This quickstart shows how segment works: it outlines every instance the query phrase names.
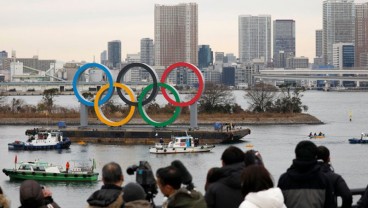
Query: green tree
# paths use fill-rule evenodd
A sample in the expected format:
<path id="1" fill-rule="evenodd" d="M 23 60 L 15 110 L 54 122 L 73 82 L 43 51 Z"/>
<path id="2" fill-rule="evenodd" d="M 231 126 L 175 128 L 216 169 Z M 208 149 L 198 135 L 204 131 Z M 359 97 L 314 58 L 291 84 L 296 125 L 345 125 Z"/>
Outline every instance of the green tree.
<path id="1" fill-rule="evenodd" d="M 245 97 L 250 105 L 249 107 L 250 111 L 255 112 L 265 112 L 270 110 L 277 95 L 278 89 L 278 88 L 272 85 L 267 84 L 263 83 L 259 83 L 249 89 L 245 95 Z"/>
<path id="2" fill-rule="evenodd" d="M 294 90 L 290 90 L 290 87 L 282 87 L 281 90 L 282 94 L 279 99 L 276 100 L 273 107 L 274 111 L 284 113 L 301 113 L 302 111 L 306 111 L 308 110 L 308 106 L 302 104 L 301 98 L 304 96 L 300 93 L 305 91 L 305 89 L 303 88 L 298 87 L 293 89 Z"/>
<path id="3" fill-rule="evenodd" d="M 218 112 L 227 113 L 232 113 L 235 106 L 235 98 L 231 90 L 228 86 L 222 85 L 217 85 L 211 82 L 207 82 L 205 85 L 205 89 L 199 101 L 200 106 L 199 107 L 199 111 L 203 112 L 212 113 Z"/>

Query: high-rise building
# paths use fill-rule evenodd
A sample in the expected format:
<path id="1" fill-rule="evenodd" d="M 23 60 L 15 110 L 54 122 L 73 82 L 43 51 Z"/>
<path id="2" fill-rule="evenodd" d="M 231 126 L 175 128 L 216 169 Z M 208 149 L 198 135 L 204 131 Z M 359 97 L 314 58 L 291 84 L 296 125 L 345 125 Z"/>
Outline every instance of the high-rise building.
<path id="1" fill-rule="evenodd" d="M 107 52 L 105 49 L 102 53 L 101 51 L 100 58 L 100 63 L 104 65 L 107 65 L 108 58 L 107 60 L 108 56 L 107 58 Z"/>
<path id="2" fill-rule="evenodd" d="M 224 58 L 228 60 L 224 61 L 224 63 L 227 63 L 232 64 L 237 62 L 236 57 L 233 53 L 227 53 Z"/>
<path id="3" fill-rule="evenodd" d="M 215 62 L 224 62 L 224 56 L 225 56 L 224 52 L 215 52 Z"/>
<path id="4" fill-rule="evenodd" d="M 108 57 L 109 67 L 116 68 L 116 67 L 120 67 L 121 61 L 121 41 L 119 40 L 116 40 L 108 42 Z"/>
<path id="5" fill-rule="evenodd" d="M 354 65 L 354 44 L 352 43 L 336 43 L 334 44 L 333 45 L 333 66 L 340 69 L 345 68 L 353 67 Z"/>
<path id="6" fill-rule="evenodd" d="M 140 58 L 142 63 L 145 63 L 151 66 L 155 65 L 154 64 L 154 50 L 153 39 L 147 38 L 142 38 L 140 42 Z"/>
<path id="7" fill-rule="evenodd" d="M 293 20 L 275 20 L 273 23 L 273 58 L 274 66 L 277 67 L 284 68 L 286 65 L 286 58 L 295 56 L 295 21 Z M 280 55 L 281 50 L 282 51 L 282 55 L 280 57 Z"/>
<path id="8" fill-rule="evenodd" d="M 0 51 L 0 59 L 3 58 L 8 58 L 8 53 L 5 51 Z"/>
<path id="9" fill-rule="evenodd" d="M 210 47 L 209 45 L 199 45 L 198 50 L 198 68 L 201 69 L 206 68 L 211 65 L 213 64 L 213 52 Z"/>
<path id="10" fill-rule="evenodd" d="M 323 30 L 321 29 L 315 31 L 315 48 L 316 52 L 315 56 L 318 57 L 322 57 L 322 53 L 323 43 L 322 44 L 323 36 Z"/>
<path id="11" fill-rule="evenodd" d="M 238 19 L 239 27 L 239 62 L 244 63 L 250 62 L 255 59 L 263 58 L 266 64 L 271 61 L 271 15 L 261 15 L 257 16 L 245 15 L 240 15 Z"/>
<path id="12" fill-rule="evenodd" d="M 367 67 L 368 65 L 367 58 L 368 60 L 368 3 L 363 3 L 365 4 L 357 4 L 355 5 L 356 9 L 355 18 L 355 66 L 358 67 Z"/>
<path id="13" fill-rule="evenodd" d="M 176 5 L 162 5 L 156 4 L 155 7 L 154 28 L 155 54 L 155 65 L 162 66 L 167 66 L 177 62 L 184 61 L 196 65 L 198 64 L 198 13 L 198 5 L 195 3 L 184 3 Z"/>
<path id="14" fill-rule="evenodd" d="M 323 3 L 323 52 L 324 64 L 332 64 L 333 58 L 333 44 L 341 42 L 346 43 L 354 43 L 354 25 L 355 19 L 354 4 L 354 0 L 324 0 Z"/>

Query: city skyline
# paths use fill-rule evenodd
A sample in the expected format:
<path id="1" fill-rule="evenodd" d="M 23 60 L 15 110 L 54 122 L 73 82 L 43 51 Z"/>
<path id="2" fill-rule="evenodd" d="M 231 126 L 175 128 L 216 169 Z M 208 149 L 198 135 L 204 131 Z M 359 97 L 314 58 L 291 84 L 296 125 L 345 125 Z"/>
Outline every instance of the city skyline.
<path id="1" fill-rule="evenodd" d="M 287 0 L 274 1 L 270 0 L 262 0 L 254 2 L 246 2 L 239 0 L 230 1 L 220 0 L 215 2 L 207 0 L 190 1 L 178 0 L 169 1 L 165 0 L 148 1 L 150 0 L 132 1 L 111 0 L 107 1 L 97 0 L 93 1 L 81 0 L 76 2 L 69 0 L 56 0 L 52 1 L 42 0 L 29 1 L 25 0 L 10 1 L 2 6 L 0 29 L 0 50 L 6 50 L 11 57 L 11 50 L 17 51 L 17 57 L 26 58 L 38 55 L 40 59 L 55 59 L 59 61 L 83 61 L 91 62 L 95 59 L 98 63 L 101 51 L 107 50 L 107 42 L 114 40 L 120 40 L 122 45 L 122 59 L 125 60 L 127 54 L 138 53 L 140 49 L 140 39 L 145 38 L 154 39 L 154 4 L 172 5 L 192 2 L 198 4 L 198 45 L 209 45 L 214 52 L 234 53 L 238 58 L 238 15 L 271 15 L 271 21 L 278 19 L 295 19 L 296 56 L 305 56 L 312 60 L 315 56 L 315 30 L 322 29 L 322 0 L 313 0 L 306 2 Z M 368 0 L 356 0 L 355 3 L 364 3 Z"/>

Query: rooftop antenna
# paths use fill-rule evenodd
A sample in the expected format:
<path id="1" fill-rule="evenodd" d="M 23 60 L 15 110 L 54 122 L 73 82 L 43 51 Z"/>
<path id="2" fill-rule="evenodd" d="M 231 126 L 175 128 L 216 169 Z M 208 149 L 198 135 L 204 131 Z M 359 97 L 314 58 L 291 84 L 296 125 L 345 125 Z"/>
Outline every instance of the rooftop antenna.
<path id="1" fill-rule="evenodd" d="M 95 54 L 93 57 L 93 61 L 95 64 Z"/>

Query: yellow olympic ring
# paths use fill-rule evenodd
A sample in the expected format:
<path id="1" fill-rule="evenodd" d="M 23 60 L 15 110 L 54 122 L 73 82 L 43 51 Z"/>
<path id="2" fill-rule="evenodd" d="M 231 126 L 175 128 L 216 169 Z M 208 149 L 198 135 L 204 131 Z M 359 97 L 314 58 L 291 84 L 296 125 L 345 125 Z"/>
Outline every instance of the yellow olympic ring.
<path id="1" fill-rule="evenodd" d="M 94 109 L 99 120 L 105 124 L 111 126 L 121 126 L 129 122 L 133 116 L 135 111 L 135 106 L 131 106 L 130 110 L 128 114 L 125 118 L 121 120 L 116 122 L 114 121 L 112 121 L 106 118 L 101 112 L 100 105 L 99 107 L 98 103 L 102 94 L 105 90 L 109 88 L 109 84 L 105 84 L 107 85 L 102 86 L 99 91 L 98 91 L 94 100 Z M 123 89 L 129 96 L 131 101 L 133 102 L 136 101 L 135 97 L 131 88 L 123 84 L 115 82 L 113 85 L 115 87 Z"/>

